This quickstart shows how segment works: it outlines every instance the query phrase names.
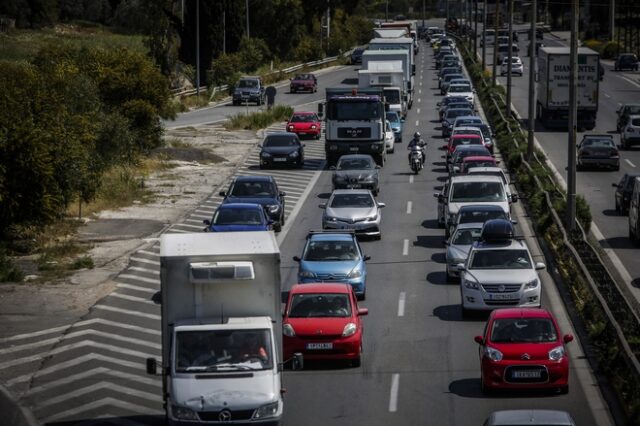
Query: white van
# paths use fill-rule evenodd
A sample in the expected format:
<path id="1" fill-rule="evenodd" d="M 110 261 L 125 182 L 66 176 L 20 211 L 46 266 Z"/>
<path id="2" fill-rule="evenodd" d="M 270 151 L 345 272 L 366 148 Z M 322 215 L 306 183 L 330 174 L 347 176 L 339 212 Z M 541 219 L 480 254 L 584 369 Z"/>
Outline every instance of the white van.
<path id="1" fill-rule="evenodd" d="M 495 30 L 491 29 L 486 29 L 483 35 L 480 39 L 480 44 L 481 48 L 483 46 L 483 42 L 486 41 L 487 46 L 492 46 L 495 42 Z"/>

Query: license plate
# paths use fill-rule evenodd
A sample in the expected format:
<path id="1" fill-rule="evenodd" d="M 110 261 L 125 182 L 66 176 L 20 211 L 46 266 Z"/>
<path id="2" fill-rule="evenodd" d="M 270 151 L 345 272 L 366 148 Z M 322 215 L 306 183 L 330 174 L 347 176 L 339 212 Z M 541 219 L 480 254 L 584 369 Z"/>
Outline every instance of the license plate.
<path id="1" fill-rule="evenodd" d="M 359 151 L 359 147 L 350 147 L 350 151 L 353 152 L 357 152 Z"/>
<path id="2" fill-rule="evenodd" d="M 516 378 L 526 379 L 531 378 L 540 378 L 541 376 L 541 372 L 536 370 L 534 371 L 522 370 L 524 371 L 514 371 L 513 373 L 513 377 Z"/>
<path id="3" fill-rule="evenodd" d="M 513 294 L 489 293 L 489 298 L 493 300 L 510 300 L 519 299 L 519 295 L 515 294 Z"/>
<path id="4" fill-rule="evenodd" d="M 288 159 L 284 158 L 274 158 L 274 161 L 279 162 L 284 162 Z"/>
<path id="5" fill-rule="evenodd" d="M 328 343 L 307 343 L 306 345 L 306 349 L 311 350 L 321 350 L 332 349 L 334 345 L 330 342 Z"/>

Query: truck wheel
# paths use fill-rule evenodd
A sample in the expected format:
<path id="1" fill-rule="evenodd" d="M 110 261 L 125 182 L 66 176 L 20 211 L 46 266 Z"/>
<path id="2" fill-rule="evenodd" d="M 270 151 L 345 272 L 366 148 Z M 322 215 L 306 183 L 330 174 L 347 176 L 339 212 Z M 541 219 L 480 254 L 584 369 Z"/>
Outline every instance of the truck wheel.
<path id="1" fill-rule="evenodd" d="M 280 223 L 274 223 L 273 228 L 274 232 L 281 232 L 282 228 L 282 224 Z"/>

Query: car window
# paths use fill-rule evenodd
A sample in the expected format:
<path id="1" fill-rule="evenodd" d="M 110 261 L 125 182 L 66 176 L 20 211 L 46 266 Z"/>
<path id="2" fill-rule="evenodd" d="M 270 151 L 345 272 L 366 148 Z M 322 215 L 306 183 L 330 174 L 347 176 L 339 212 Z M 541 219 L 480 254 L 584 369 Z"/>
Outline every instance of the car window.
<path id="1" fill-rule="evenodd" d="M 299 141 L 295 137 L 285 136 L 267 136 L 263 144 L 264 147 L 284 147 L 295 146 L 299 145 Z"/>
<path id="2" fill-rule="evenodd" d="M 481 228 L 468 228 L 464 229 L 457 229 L 452 238 L 452 245 L 471 245 L 480 238 L 481 232 Z"/>
<path id="3" fill-rule="evenodd" d="M 634 184 L 635 180 L 633 177 L 628 177 L 630 178 L 627 178 L 625 189 L 629 190 L 627 191 L 632 191 L 633 189 Z"/>
<path id="4" fill-rule="evenodd" d="M 338 163 L 337 168 L 339 170 L 354 170 L 373 169 L 374 167 L 372 163 L 372 159 L 364 158 L 341 158 Z"/>
<path id="5" fill-rule="evenodd" d="M 395 112 L 389 113 L 389 111 L 386 115 L 387 120 L 388 120 L 391 122 L 396 123 L 400 122 L 399 116 Z"/>
<path id="6" fill-rule="evenodd" d="M 258 87 L 258 83 L 257 80 L 240 80 L 238 86 L 238 87 L 243 88 L 254 88 Z"/>
<path id="7" fill-rule="evenodd" d="M 459 214 L 459 224 L 470 223 L 483 223 L 488 220 L 495 219 L 508 219 L 506 213 L 501 210 L 482 211 L 466 210 L 462 210 Z"/>
<path id="8" fill-rule="evenodd" d="M 467 109 L 449 109 L 447 112 L 447 117 L 448 119 L 452 119 L 461 116 L 469 115 L 471 111 Z"/>
<path id="9" fill-rule="evenodd" d="M 557 341 L 558 337 L 554 324 L 550 319 L 544 318 L 506 318 L 504 319 L 498 319 L 493 322 L 490 340 L 495 343 L 548 343 Z"/>
<path id="10" fill-rule="evenodd" d="M 631 120 L 631 125 L 634 126 L 640 126 L 640 118 L 635 118 Z"/>
<path id="11" fill-rule="evenodd" d="M 374 207 L 374 202 L 372 196 L 366 193 L 359 193 L 353 194 L 343 193 L 334 195 L 330 203 L 330 207 L 335 208 L 347 208 L 351 207 L 355 208 Z"/>
<path id="12" fill-rule="evenodd" d="M 258 196 L 275 196 L 275 191 L 273 187 L 269 182 L 249 181 L 235 182 L 230 191 L 230 195 L 235 196 L 247 196 L 251 197 Z"/>
<path id="13" fill-rule="evenodd" d="M 453 147 L 456 147 L 460 145 L 481 145 L 482 143 L 480 139 L 479 138 L 469 137 L 455 137 L 452 143 Z"/>
<path id="14" fill-rule="evenodd" d="M 295 294 L 292 298 L 288 316 L 291 318 L 332 317 L 347 317 L 351 316 L 351 306 L 349 302 L 348 294 Z"/>
<path id="15" fill-rule="evenodd" d="M 260 225 L 262 222 L 262 218 L 259 210 L 255 209 L 239 208 L 221 208 L 214 214 L 213 223 L 216 225 Z"/>
<path id="16" fill-rule="evenodd" d="M 471 92 L 472 90 L 470 86 L 470 85 L 461 84 L 459 85 L 453 85 L 449 87 L 449 91 L 452 93 Z"/>
<path id="17" fill-rule="evenodd" d="M 290 121 L 291 122 L 316 122 L 317 120 L 316 116 L 307 114 L 302 115 L 300 114 L 296 114 L 298 115 L 293 115 Z"/>
<path id="18" fill-rule="evenodd" d="M 358 260 L 360 256 L 357 247 L 353 241 L 345 241 L 341 240 L 337 241 L 331 241 L 323 240 L 321 241 L 310 241 L 307 246 L 303 255 L 303 260 L 310 261 L 349 261 Z"/>
<path id="19" fill-rule="evenodd" d="M 527 250 L 487 249 L 489 250 L 477 250 L 473 251 L 470 263 L 472 269 L 531 269 L 532 267 L 530 257 Z"/>
<path id="20" fill-rule="evenodd" d="M 584 147 L 599 148 L 613 148 L 614 146 L 613 141 L 609 139 L 586 139 L 582 142 Z"/>
<path id="21" fill-rule="evenodd" d="M 497 202 L 506 201 L 503 184 L 500 182 L 457 182 L 453 184 L 451 194 L 451 202 Z"/>

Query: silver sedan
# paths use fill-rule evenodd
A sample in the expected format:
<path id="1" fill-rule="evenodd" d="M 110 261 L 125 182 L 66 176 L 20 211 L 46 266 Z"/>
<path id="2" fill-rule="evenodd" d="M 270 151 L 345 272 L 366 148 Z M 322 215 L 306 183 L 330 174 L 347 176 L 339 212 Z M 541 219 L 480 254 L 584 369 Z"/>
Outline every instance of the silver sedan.
<path id="1" fill-rule="evenodd" d="M 473 243 L 479 239 L 481 232 L 483 223 L 463 223 L 458 225 L 456 229 L 445 243 L 447 247 L 446 256 L 446 276 L 448 282 L 453 282 L 459 279 L 459 273 L 457 265 L 466 261 L 468 254 Z"/>
<path id="2" fill-rule="evenodd" d="M 385 207 L 385 203 L 377 203 L 374 197 L 370 190 L 350 189 L 341 189 L 333 191 L 327 203 L 320 204 L 319 207 L 325 210 L 322 219 L 322 225 L 323 229 L 340 229 L 353 230 L 359 235 L 375 237 L 381 239 L 381 233 L 380 227 L 381 219 L 381 208 Z"/>

